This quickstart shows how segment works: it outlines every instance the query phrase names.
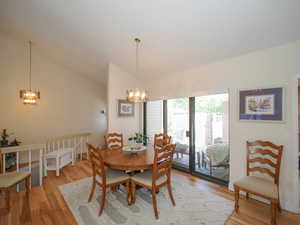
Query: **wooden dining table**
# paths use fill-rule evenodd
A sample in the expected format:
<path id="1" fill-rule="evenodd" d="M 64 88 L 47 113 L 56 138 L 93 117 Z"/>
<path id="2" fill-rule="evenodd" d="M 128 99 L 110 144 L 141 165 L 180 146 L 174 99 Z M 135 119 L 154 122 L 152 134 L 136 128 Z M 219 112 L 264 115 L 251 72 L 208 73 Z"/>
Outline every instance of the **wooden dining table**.
<path id="1" fill-rule="evenodd" d="M 106 166 L 112 169 L 128 171 L 134 171 L 147 170 L 152 168 L 154 159 L 154 149 L 153 145 L 148 145 L 147 144 L 146 149 L 140 152 L 134 153 L 127 151 L 123 151 L 122 149 L 118 150 L 110 150 L 108 149 L 101 152 L 102 156 L 105 166 Z"/>

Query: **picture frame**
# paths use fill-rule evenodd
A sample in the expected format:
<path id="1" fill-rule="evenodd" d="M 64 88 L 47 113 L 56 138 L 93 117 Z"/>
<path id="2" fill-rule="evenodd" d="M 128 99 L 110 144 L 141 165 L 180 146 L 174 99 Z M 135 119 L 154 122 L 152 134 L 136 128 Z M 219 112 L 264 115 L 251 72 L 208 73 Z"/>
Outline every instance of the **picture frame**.
<path id="1" fill-rule="evenodd" d="M 239 90 L 239 121 L 253 121 L 276 122 L 284 122 L 284 87 L 273 87 L 271 88 L 250 89 L 244 90 Z"/>
<path id="2" fill-rule="evenodd" d="M 135 106 L 133 102 L 129 102 L 128 100 L 123 99 L 119 99 L 118 102 L 118 116 L 121 117 L 134 117 L 135 113 Z"/>

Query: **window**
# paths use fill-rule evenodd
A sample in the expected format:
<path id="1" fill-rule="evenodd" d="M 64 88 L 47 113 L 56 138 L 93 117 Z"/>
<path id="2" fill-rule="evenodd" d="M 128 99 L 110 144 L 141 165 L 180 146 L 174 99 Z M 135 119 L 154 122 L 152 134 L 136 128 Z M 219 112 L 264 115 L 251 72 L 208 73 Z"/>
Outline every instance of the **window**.
<path id="1" fill-rule="evenodd" d="M 146 121 L 147 126 L 146 127 L 146 133 L 147 135 L 150 139 L 150 143 L 154 141 L 154 135 L 158 133 L 163 133 L 163 102 L 162 100 L 159 100 L 155 101 L 151 101 L 147 102 L 146 113 L 147 114 Z"/>

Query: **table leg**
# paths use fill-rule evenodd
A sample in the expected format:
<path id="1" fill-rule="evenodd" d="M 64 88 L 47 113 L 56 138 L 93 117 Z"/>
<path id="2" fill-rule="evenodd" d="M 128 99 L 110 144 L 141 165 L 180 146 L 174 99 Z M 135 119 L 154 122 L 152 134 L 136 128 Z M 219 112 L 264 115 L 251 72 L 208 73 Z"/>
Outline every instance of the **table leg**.
<path id="1" fill-rule="evenodd" d="M 127 201 L 129 206 L 132 205 L 132 186 L 130 181 L 128 182 L 127 195 Z"/>

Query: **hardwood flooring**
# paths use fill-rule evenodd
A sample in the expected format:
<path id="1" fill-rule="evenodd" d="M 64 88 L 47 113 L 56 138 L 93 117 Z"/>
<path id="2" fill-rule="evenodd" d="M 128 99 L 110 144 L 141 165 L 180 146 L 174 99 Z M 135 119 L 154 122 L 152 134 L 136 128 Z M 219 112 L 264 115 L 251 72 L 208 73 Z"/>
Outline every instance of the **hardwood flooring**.
<path id="1" fill-rule="evenodd" d="M 61 177 L 56 177 L 54 172 L 50 172 L 48 176 L 44 180 L 44 185 L 41 187 L 35 187 L 31 189 L 29 200 L 29 202 L 24 192 L 14 193 L 12 194 L 11 203 L 11 210 L 9 214 L 4 208 L 4 201 L 2 196 L 0 200 L 0 225 L 77 225 L 77 224 L 71 212 L 65 202 L 57 187 L 60 185 L 81 179 L 91 175 L 91 170 L 87 161 L 76 162 L 75 166 L 70 165 L 62 169 Z M 243 197 L 240 202 L 240 211 L 238 215 L 233 213 L 226 223 L 226 225 L 264 225 L 269 224 L 270 216 L 270 211 L 269 206 L 252 199 L 246 201 Z M 191 185 L 196 188 L 208 190 L 225 198 L 233 200 L 233 193 L 229 192 L 226 187 L 208 182 L 176 170 L 173 170 L 173 179 L 178 179 Z M 289 212 L 283 211 L 278 217 L 278 225 L 300 225 L 300 216 Z"/>

